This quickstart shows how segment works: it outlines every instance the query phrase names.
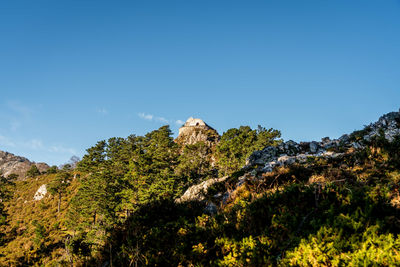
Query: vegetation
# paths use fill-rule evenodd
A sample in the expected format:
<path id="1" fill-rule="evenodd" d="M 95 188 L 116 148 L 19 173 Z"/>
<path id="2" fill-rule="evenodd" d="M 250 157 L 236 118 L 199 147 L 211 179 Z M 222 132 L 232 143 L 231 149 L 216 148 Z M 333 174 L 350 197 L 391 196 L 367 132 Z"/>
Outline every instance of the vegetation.
<path id="1" fill-rule="evenodd" d="M 261 150 L 267 146 L 279 145 L 281 134 L 278 130 L 270 129 L 266 129 L 260 126 L 259 125 L 257 130 L 253 130 L 248 126 L 242 126 L 238 129 L 234 128 L 230 129 L 222 135 L 221 139 L 217 147 L 216 157 L 218 158 L 218 165 L 222 174 L 230 174 L 240 169 L 245 164 L 245 160 L 256 150 Z"/>
<path id="2" fill-rule="evenodd" d="M 254 151 L 281 142 L 279 131 L 259 127 L 256 131 L 247 126 L 229 130 L 223 134 L 215 149 L 203 142 L 187 145 L 174 142 L 169 126 L 164 126 L 143 136 L 132 135 L 126 138 L 113 138 L 99 142 L 89 149 L 75 169 L 73 165 L 52 170 L 33 179 L 15 182 L 15 187 L 3 177 L 0 181 L 2 242 L 0 246 L 0 262 L 6 266 L 145 266 L 332 266 L 392 266 L 400 263 L 400 197 L 399 193 L 400 171 L 400 137 L 390 144 L 383 138 L 373 138 L 366 148 L 355 152 L 351 149 L 341 158 L 312 158 L 307 163 L 278 168 L 271 172 L 257 175 L 240 170 L 248 156 Z M 208 191 L 207 200 L 202 202 L 175 203 L 175 199 L 191 185 L 226 174 L 230 176 L 224 183 L 216 184 Z M 47 185 L 48 194 L 41 201 L 32 201 L 36 190 L 43 184 Z M 217 212 L 211 212 L 206 207 L 211 201 L 217 204 Z M 247 176 L 246 182 L 237 187 L 238 177 Z M 218 195 L 229 191 L 229 196 L 224 198 Z"/>
<path id="3" fill-rule="evenodd" d="M 36 177 L 41 174 L 39 170 L 35 164 L 34 163 L 26 173 L 26 176 L 32 178 Z"/>
<path id="4" fill-rule="evenodd" d="M 58 174 L 57 174 L 55 179 L 51 182 L 50 183 L 48 187 L 48 191 L 53 195 L 57 195 L 58 197 L 58 207 L 57 211 L 58 213 L 60 212 L 61 200 L 62 196 L 65 192 L 67 187 L 69 182 L 70 184 L 71 174 L 67 172 L 62 172 Z"/>

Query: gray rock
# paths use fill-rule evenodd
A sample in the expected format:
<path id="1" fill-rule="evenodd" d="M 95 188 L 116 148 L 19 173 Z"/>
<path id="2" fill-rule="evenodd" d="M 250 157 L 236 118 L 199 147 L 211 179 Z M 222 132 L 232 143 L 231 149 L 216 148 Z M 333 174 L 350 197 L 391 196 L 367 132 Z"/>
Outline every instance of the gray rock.
<path id="1" fill-rule="evenodd" d="M 319 147 L 317 142 L 314 141 L 310 143 L 310 152 L 312 153 L 316 153 Z"/>
<path id="2" fill-rule="evenodd" d="M 211 214 L 209 215 L 214 215 L 216 214 L 218 210 L 216 205 L 212 202 L 209 202 L 204 209 L 204 213 Z"/>
<path id="3" fill-rule="evenodd" d="M 296 159 L 296 157 L 294 156 L 290 156 L 284 155 L 286 156 L 282 156 L 278 158 L 278 165 L 283 166 L 287 165 L 291 165 L 291 164 L 295 163 Z"/>
<path id="4" fill-rule="evenodd" d="M 181 197 L 175 200 L 176 203 L 180 203 L 188 201 L 202 201 L 204 200 L 209 188 L 213 185 L 224 181 L 230 177 L 228 176 L 224 176 L 226 177 L 210 179 L 203 182 L 197 185 L 196 185 L 189 187 Z"/>
<path id="5" fill-rule="evenodd" d="M 350 138 L 349 135 L 345 134 L 343 135 L 338 139 L 341 144 L 345 144 L 349 142 Z"/>

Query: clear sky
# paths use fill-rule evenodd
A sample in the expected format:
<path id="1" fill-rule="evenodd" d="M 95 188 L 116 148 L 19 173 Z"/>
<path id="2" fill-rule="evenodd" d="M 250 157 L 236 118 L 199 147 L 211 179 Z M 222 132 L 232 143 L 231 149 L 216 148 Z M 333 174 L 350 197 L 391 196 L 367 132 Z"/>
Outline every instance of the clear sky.
<path id="1" fill-rule="evenodd" d="M 0 1 L 0 149 L 50 164 L 63 164 L 73 155 L 82 156 L 85 150 L 100 140 L 115 136 L 142 135 L 169 122 L 175 135 L 180 123 L 191 116 L 202 118 L 221 133 L 230 128 L 243 125 L 271 127 L 281 130 L 285 140 L 318 140 L 324 136 L 336 137 L 363 127 L 383 114 L 400 108 L 400 0 L 334 0 L 328 1 L 314 0 L 250 1 L 220 0 L 100 1 L 98 0 Z"/>

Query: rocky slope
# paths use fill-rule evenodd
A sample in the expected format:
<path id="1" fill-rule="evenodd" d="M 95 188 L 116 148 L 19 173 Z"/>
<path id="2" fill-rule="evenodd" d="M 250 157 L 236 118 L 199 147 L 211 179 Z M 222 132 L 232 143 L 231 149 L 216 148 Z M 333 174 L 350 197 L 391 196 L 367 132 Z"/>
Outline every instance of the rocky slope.
<path id="1" fill-rule="evenodd" d="M 37 163 L 29 161 L 27 158 L 21 157 L 8 152 L 0 151 L 0 169 L 5 177 L 7 177 L 11 174 L 17 174 L 19 179 L 24 179 L 26 175 L 26 173 L 30 168 L 34 164 L 38 167 L 39 171 L 43 172 L 47 170 L 49 167 L 46 163 Z"/>
<path id="2" fill-rule="evenodd" d="M 277 146 L 269 146 L 260 151 L 255 151 L 248 159 L 245 166 L 240 170 L 245 173 L 239 178 L 235 188 L 229 192 L 221 192 L 217 194 L 215 200 L 221 200 L 221 195 L 224 202 L 246 181 L 262 178 L 265 174 L 273 172 L 276 168 L 296 164 L 305 164 L 311 160 L 318 158 L 329 159 L 339 159 L 345 156 L 364 149 L 374 140 L 380 138 L 390 143 L 395 141 L 396 137 L 400 136 L 400 112 L 391 112 L 380 117 L 378 121 L 367 126 L 362 130 L 354 132 L 350 134 L 345 134 L 339 138 L 331 140 L 328 136 L 319 141 L 303 142 L 298 143 L 290 140 Z M 181 198 L 177 199 L 177 202 L 192 201 L 203 201 L 209 188 L 219 182 L 219 179 L 212 179 L 210 182 L 192 186 L 184 194 Z M 208 205 L 214 205 L 212 200 Z M 223 181 L 227 180 L 224 177 Z"/>

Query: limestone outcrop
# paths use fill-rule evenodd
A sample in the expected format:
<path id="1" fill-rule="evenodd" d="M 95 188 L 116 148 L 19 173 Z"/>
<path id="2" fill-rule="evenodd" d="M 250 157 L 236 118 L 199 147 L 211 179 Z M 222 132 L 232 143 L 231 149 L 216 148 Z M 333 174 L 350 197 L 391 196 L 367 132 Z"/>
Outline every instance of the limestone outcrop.
<path id="1" fill-rule="evenodd" d="M 221 192 L 224 201 L 240 186 L 248 179 L 252 179 L 264 173 L 273 172 L 276 167 L 287 166 L 297 163 L 301 164 L 307 162 L 309 158 L 316 158 L 320 157 L 327 158 L 339 158 L 352 151 L 356 151 L 361 150 L 368 146 L 370 142 L 377 138 L 382 138 L 389 142 L 393 142 L 396 138 L 400 136 L 400 112 L 391 112 L 380 117 L 378 121 L 367 126 L 363 130 L 344 135 L 337 139 L 331 139 L 325 136 L 321 141 L 303 142 L 298 143 L 294 141 L 290 140 L 277 146 L 269 146 L 259 151 L 255 151 L 247 160 L 246 164 L 242 169 L 246 174 L 239 178 L 235 188 L 229 192 Z M 201 183 L 190 187 L 179 200 L 179 202 L 193 200 L 203 201 L 208 188 L 212 185 L 220 181 L 216 178 Z M 223 181 L 227 180 L 227 177 L 222 177 Z"/>
<path id="2" fill-rule="evenodd" d="M 203 142 L 211 147 L 217 143 L 220 137 L 217 131 L 208 125 L 201 119 L 197 119 L 190 117 L 186 122 L 179 130 L 179 134 L 176 140 L 176 142 L 183 145 L 194 144 L 198 142 Z"/>
<path id="3" fill-rule="evenodd" d="M 344 155 L 343 151 L 352 148 L 356 150 L 363 149 L 369 142 L 375 138 L 384 138 L 389 142 L 393 142 L 396 136 L 400 136 L 400 111 L 398 112 L 393 112 L 383 115 L 378 121 L 367 126 L 364 130 L 356 131 L 349 135 L 345 134 L 338 139 L 331 140 L 328 136 L 324 138 L 319 142 L 314 141 L 310 142 L 303 142 L 297 143 L 291 140 L 283 143 L 276 147 L 267 147 L 260 151 L 255 151 L 248 159 L 243 169 L 251 169 L 263 172 L 272 172 L 275 167 L 289 165 L 295 163 L 305 163 L 309 157 L 314 157 L 335 158 Z"/>
<path id="4" fill-rule="evenodd" d="M 43 184 L 43 185 L 39 187 L 39 188 L 36 192 L 33 199 L 36 201 L 42 200 L 45 196 L 47 193 L 47 188 L 46 184 Z"/>
<path id="5" fill-rule="evenodd" d="M 180 198 L 176 199 L 176 202 L 179 203 L 189 201 L 200 201 L 204 200 L 209 188 L 215 184 L 220 183 L 224 181 L 230 177 L 228 176 L 224 176 L 226 177 L 210 179 L 203 182 L 197 185 L 192 186 L 188 189 L 185 192 Z"/>

